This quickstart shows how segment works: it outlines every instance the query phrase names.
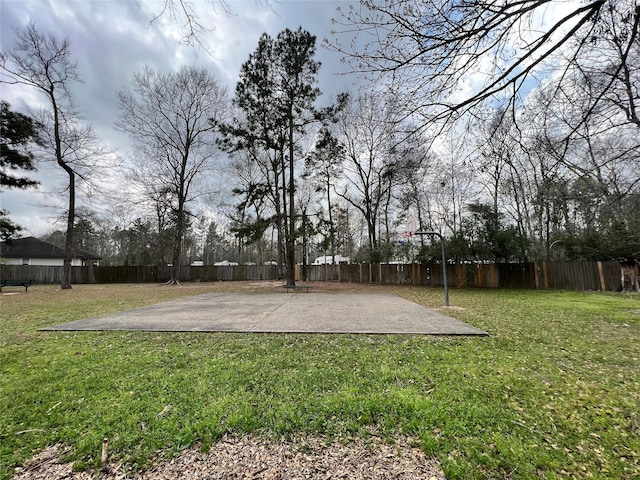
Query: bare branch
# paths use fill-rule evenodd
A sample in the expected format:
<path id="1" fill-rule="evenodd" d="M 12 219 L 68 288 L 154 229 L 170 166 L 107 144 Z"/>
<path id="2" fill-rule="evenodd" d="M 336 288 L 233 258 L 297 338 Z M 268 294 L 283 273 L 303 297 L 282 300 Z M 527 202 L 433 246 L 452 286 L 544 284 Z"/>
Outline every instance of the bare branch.
<path id="1" fill-rule="evenodd" d="M 578 4 L 571 11 L 546 23 L 540 19 L 552 4 L 552 0 L 473 0 L 462 2 L 399 0 L 384 2 L 363 0 L 361 6 L 342 10 L 334 23 L 338 26 L 335 39 L 325 41 L 326 46 L 343 54 L 343 60 L 367 79 L 386 83 L 407 98 L 408 115 L 420 114 L 428 121 L 455 119 L 488 101 L 497 102 L 505 101 L 514 111 L 522 95 L 527 93 L 537 83 L 536 74 L 555 61 L 554 70 L 561 75 L 571 67 L 572 62 L 585 62 L 584 53 L 597 50 L 606 35 L 600 34 L 612 23 L 621 22 L 628 26 L 624 32 L 618 32 L 618 40 L 622 39 L 624 44 L 616 57 L 611 75 L 618 80 L 630 71 L 630 48 L 637 43 L 639 8 L 635 0 L 594 0 Z M 594 98 L 594 106 L 610 93 L 614 84 L 613 80 L 604 85 L 600 97 Z M 349 45 L 342 45 L 337 34 L 350 34 L 353 39 Z M 628 104 L 635 108 L 635 92 L 627 90 Z M 632 108 L 627 108 L 631 121 L 637 116 Z M 568 63 L 557 64 L 563 58 L 569 59 Z M 622 78 L 628 86 L 634 82 Z"/>

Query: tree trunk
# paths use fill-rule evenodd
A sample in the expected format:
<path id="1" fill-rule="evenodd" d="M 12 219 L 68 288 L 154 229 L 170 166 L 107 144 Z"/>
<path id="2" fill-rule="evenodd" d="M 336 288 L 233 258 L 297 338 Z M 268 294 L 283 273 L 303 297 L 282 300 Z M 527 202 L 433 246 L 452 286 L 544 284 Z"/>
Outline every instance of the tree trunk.
<path id="1" fill-rule="evenodd" d="M 278 163 L 277 161 L 273 163 L 274 181 L 273 179 L 274 191 L 274 205 L 276 217 L 277 239 L 277 259 L 278 263 L 277 267 L 278 275 L 278 279 L 284 278 L 285 261 L 284 248 L 284 230 L 283 223 L 286 215 L 283 211 L 281 204 L 282 204 L 278 187 L 280 179 Z M 283 162 L 281 157 L 280 167 L 283 167 Z"/>
<path id="2" fill-rule="evenodd" d="M 289 210 L 287 194 L 286 169 L 284 151 L 284 144 L 281 153 L 281 165 L 282 187 L 282 224 L 284 241 L 281 248 L 283 254 L 286 277 L 288 280 L 288 273 L 290 266 L 288 256 L 289 226 L 288 218 L 289 218 L 288 214 Z"/>
<path id="3" fill-rule="evenodd" d="M 68 167 L 65 169 L 69 175 L 69 207 L 67 217 L 67 230 L 65 242 L 65 255 L 63 263 L 63 279 L 61 283 L 61 289 L 71 289 L 71 266 L 73 255 L 73 241 L 75 209 L 75 173 Z"/>
<path id="4" fill-rule="evenodd" d="M 333 218 L 331 199 L 331 195 L 330 190 L 331 186 L 329 173 L 327 172 L 326 178 L 327 180 L 326 186 L 327 196 L 327 203 L 329 222 L 329 226 L 330 246 L 331 250 L 332 264 L 335 264 L 336 249 L 335 232 L 335 228 Z"/>
<path id="5" fill-rule="evenodd" d="M 308 281 L 308 268 L 307 264 L 308 248 L 308 233 L 307 228 L 308 228 L 306 207 L 302 214 L 302 233 L 303 237 L 302 242 L 302 277 L 303 281 Z"/>
<path id="6" fill-rule="evenodd" d="M 294 174 L 294 149 L 293 112 L 291 107 L 289 114 L 289 187 L 288 191 L 289 195 L 289 230 L 287 238 L 287 285 L 291 286 L 295 285 L 295 211 L 295 197 Z"/>
<path id="7" fill-rule="evenodd" d="M 172 259 L 171 279 L 169 280 L 168 284 L 175 285 L 180 285 L 180 262 L 181 240 L 182 234 L 177 233 L 175 238 Z"/>
<path id="8" fill-rule="evenodd" d="M 63 262 L 63 278 L 61 284 L 61 289 L 71 289 L 71 266 L 73 255 L 73 240 L 75 213 L 75 173 L 71 167 L 64 161 L 62 154 L 62 150 L 60 128 L 60 116 L 55 96 L 52 88 L 49 93 L 54 115 L 54 136 L 56 160 L 59 166 L 65 170 L 69 177 L 69 201 L 67 217 L 67 227 L 65 243 L 65 256 Z"/>
<path id="9" fill-rule="evenodd" d="M 168 283 L 174 285 L 180 285 L 180 275 L 181 253 L 184 224 L 184 199 L 180 198 L 179 201 L 177 214 L 176 231 L 172 259 L 172 277 Z"/>

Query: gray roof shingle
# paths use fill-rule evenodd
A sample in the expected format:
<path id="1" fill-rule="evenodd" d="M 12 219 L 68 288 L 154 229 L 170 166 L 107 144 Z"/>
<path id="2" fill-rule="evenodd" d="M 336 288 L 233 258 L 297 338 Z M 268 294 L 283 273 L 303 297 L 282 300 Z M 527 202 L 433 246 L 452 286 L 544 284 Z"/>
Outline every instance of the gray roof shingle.
<path id="1" fill-rule="evenodd" d="M 38 239 L 34 237 L 23 237 L 25 238 L 16 239 L 9 242 L 0 242 L 0 257 L 9 258 L 64 258 L 64 249 Z M 101 257 L 86 251 L 76 249 L 74 252 L 74 258 L 78 258 L 86 260 L 100 260 Z"/>

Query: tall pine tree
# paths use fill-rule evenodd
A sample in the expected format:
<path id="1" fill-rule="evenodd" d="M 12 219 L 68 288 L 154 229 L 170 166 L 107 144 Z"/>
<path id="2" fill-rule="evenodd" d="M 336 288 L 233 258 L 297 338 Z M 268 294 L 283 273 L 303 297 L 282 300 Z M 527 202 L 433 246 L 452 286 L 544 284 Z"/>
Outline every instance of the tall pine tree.
<path id="1" fill-rule="evenodd" d="M 275 39 L 266 34 L 262 34 L 257 48 L 242 67 L 234 101 L 244 114 L 243 120 L 223 128 L 234 148 L 248 150 L 257 161 L 262 161 L 265 167 L 265 179 L 276 211 L 277 227 L 285 239 L 287 285 L 295 285 L 295 244 L 296 228 L 295 187 L 296 143 L 309 125 L 319 119 L 319 114 L 313 105 L 321 91 L 315 86 L 320 63 L 314 60 L 316 37 L 301 28 L 296 31 L 285 29 Z"/>
<path id="2" fill-rule="evenodd" d="M 29 149 L 29 145 L 39 141 L 36 126 L 32 118 L 17 112 L 10 110 L 10 105 L 3 100 L 0 105 L 1 114 L 0 127 L 0 188 L 18 188 L 22 189 L 37 186 L 38 182 L 23 176 L 18 176 L 12 173 L 19 170 L 30 171 L 35 170 L 33 155 Z M 8 211 L 0 209 L 0 239 L 5 241 L 15 237 L 23 228 L 9 220 Z"/>

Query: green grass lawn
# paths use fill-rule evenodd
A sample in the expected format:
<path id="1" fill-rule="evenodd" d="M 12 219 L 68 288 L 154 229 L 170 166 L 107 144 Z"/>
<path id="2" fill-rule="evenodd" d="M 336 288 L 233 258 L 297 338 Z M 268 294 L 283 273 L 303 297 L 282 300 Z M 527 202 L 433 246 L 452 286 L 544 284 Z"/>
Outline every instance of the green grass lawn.
<path id="1" fill-rule="evenodd" d="M 81 468 L 99 464 L 102 438 L 110 438 L 110 452 L 135 470 L 196 443 L 206 449 L 226 432 L 250 432 L 276 438 L 314 434 L 347 441 L 351 437 L 407 435 L 440 460 L 448 479 L 521 478 L 631 479 L 640 477 L 640 298 L 621 294 L 507 290 L 452 290 L 448 314 L 489 332 L 490 337 L 438 337 L 399 335 L 337 335 L 111 332 L 38 332 L 38 328 L 194 294 L 224 290 L 260 291 L 262 287 L 247 283 L 212 283 L 175 287 L 152 285 L 82 285 L 63 291 L 51 286 L 33 286 L 27 294 L 2 295 L 0 302 L 0 479 L 10 478 L 15 467 L 47 445 L 63 442 L 73 448 L 68 459 Z M 349 285 L 344 288 L 389 292 L 428 306 L 442 305 L 442 290 L 413 287 L 360 287 Z"/>

